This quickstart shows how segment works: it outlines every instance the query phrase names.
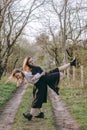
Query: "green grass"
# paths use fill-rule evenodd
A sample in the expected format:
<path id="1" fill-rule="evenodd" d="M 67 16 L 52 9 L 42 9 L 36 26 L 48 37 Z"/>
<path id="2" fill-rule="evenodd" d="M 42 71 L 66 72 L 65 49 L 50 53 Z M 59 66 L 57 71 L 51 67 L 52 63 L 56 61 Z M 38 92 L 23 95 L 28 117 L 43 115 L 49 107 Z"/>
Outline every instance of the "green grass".
<path id="1" fill-rule="evenodd" d="M 87 130 L 87 86 L 84 86 L 83 88 L 75 81 L 71 81 L 71 83 L 69 83 L 66 81 L 65 80 L 61 87 L 61 93 L 62 97 L 66 102 L 68 105 L 73 116 L 75 117 L 77 121 L 81 126 L 83 130 Z"/>
<path id="2" fill-rule="evenodd" d="M 22 102 L 16 115 L 14 125 L 12 130 L 56 130 L 54 120 L 52 109 L 51 105 L 49 101 L 47 103 L 43 104 L 43 107 L 45 115 L 45 119 L 41 119 L 33 118 L 32 121 L 29 121 L 24 118 L 22 114 L 24 112 L 28 113 L 30 111 L 31 107 L 32 97 L 32 86 L 31 88 L 29 87 L 28 87 L 26 92 L 23 98 Z M 37 112 L 38 114 L 38 111 Z"/>
<path id="3" fill-rule="evenodd" d="M 12 94 L 16 91 L 16 85 L 12 83 L 5 83 L 5 81 L 1 81 L 0 84 L 0 114 L 2 110 L 7 101 L 11 98 Z"/>

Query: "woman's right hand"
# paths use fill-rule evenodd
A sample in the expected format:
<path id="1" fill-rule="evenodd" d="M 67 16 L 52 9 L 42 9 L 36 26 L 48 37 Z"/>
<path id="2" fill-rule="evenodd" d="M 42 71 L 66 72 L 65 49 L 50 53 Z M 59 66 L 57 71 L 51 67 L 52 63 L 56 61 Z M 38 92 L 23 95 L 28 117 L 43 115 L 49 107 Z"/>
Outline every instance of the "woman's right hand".
<path id="1" fill-rule="evenodd" d="M 45 71 L 44 70 L 41 74 L 41 76 L 45 75 Z"/>

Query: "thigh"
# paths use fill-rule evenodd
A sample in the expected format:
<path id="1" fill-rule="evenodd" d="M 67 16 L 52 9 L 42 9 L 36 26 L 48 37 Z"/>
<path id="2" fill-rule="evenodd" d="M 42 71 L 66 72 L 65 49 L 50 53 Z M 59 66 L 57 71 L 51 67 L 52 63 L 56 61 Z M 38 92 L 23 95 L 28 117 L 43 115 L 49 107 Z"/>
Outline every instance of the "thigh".
<path id="1" fill-rule="evenodd" d="M 33 99 L 32 106 L 34 108 L 41 108 L 43 103 L 46 102 L 47 102 L 47 86 L 44 82 L 43 84 L 41 81 L 39 82 L 35 85 L 37 88 L 37 89 L 34 100 Z"/>
<path id="2" fill-rule="evenodd" d="M 61 71 L 60 73 L 60 79 L 61 81 L 64 77 L 64 75 Z"/>
<path id="3" fill-rule="evenodd" d="M 47 75 L 47 82 L 50 83 L 54 84 L 60 80 L 60 73 L 58 72 L 54 72 L 56 73 L 51 73 Z"/>
<path id="4" fill-rule="evenodd" d="M 49 71 L 48 70 L 48 74 L 59 72 L 59 70 L 60 69 L 57 68 L 53 69 Z"/>

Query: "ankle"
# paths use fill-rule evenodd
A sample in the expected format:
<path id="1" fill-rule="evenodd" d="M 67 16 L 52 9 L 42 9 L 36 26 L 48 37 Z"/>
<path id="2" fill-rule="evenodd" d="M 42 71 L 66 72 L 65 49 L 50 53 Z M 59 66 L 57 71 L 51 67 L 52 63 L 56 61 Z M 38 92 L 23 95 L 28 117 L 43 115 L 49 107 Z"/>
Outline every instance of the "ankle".
<path id="1" fill-rule="evenodd" d="M 31 120 L 33 115 L 29 113 L 30 114 L 23 113 L 23 115 L 26 119 Z"/>
<path id="2" fill-rule="evenodd" d="M 76 68 L 76 58 L 74 58 L 70 63 L 71 66 L 75 66 Z"/>

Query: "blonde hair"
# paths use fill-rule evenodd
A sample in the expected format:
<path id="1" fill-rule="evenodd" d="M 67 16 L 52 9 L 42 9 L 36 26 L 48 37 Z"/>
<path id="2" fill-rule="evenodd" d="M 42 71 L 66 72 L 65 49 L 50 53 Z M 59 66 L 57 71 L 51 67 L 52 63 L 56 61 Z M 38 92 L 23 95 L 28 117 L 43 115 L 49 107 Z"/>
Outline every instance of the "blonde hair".
<path id="1" fill-rule="evenodd" d="M 13 73 L 9 76 L 8 81 L 17 81 L 19 79 L 14 75 L 17 73 L 21 73 L 22 74 L 22 78 L 23 80 L 25 76 L 24 75 L 22 71 L 18 69 L 15 69 L 11 72 Z"/>
<path id="2" fill-rule="evenodd" d="M 32 57 L 28 56 L 24 59 L 23 64 L 23 70 L 26 71 L 30 71 L 31 70 L 28 65 L 28 60 Z"/>
<path id="3" fill-rule="evenodd" d="M 18 69 L 14 69 L 12 72 L 12 73 L 8 79 L 7 82 L 12 81 L 12 82 L 16 82 L 17 84 L 17 86 L 22 85 L 23 85 L 24 80 L 25 76 L 23 72 L 22 71 Z M 14 75 L 17 73 L 21 73 L 22 74 L 21 81 L 20 83 L 19 79 Z"/>

